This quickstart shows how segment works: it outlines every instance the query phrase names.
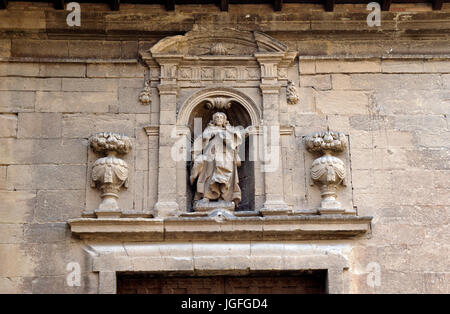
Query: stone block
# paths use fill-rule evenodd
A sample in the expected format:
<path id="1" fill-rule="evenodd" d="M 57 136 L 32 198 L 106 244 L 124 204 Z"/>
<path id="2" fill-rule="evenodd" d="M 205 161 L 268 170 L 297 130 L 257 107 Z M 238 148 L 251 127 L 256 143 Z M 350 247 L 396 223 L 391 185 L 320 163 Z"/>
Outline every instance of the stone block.
<path id="1" fill-rule="evenodd" d="M 62 78 L 62 91 L 83 92 L 115 92 L 118 88 L 118 79 L 90 78 Z"/>
<path id="2" fill-rule="evenodd" d="M 381 72 L 381 64 L 380 60 L 366 60 L 362 61 L 344 60 L 316 60 L 316 73 L 372 73 Z"/>
<path id="3" fill-rule="evenodd" d="M 62 118 L 62 136 L 66 138 L 88 138 L 95 133 L 104 131 L 113 132 L 124 134 L 130 137 L 134 137 L 135 115 L 129 114 L 106 114 L 102 115 L 84 114 L 64 114 Z"/>
<path id="4" fill-rule="evenodd" d="M 37 92 L 36 97 L 36 111 L 43 112 L 53 112 L 76 113 L 82 112 L 93 113 L 99 112 L 100 113 L 108 112 L 111 106 L 118 106 L 118 101 L 116 92 Z"/>
<path id="5" fill-rule="evenodd" d="M 44 77 L 86 77 L 86 64 L 70 63 L 62 63 L 58 64 L 52 63 L 40 63 L 39 66 L 39 76 Z"/>
<path id="6" fill-rule="evenodd" d="M 1 223 L 0 226 L 0 244 L 14 244 L 21 243 L 24 241 L 23 234 L 23 228 L 24 224 L 17 224 Z"/>
<path id="7" fill-rule="evenodd" d="M 433 91 L 423 90 L 412 90 L 408 89 L 400 90 L 393 90 L 389 89 L 384 91 L 374 91 L 374 100 L 378 107 L 379 112 L 389 115 L 413 115 L 417 114 L 432 115 L 445 115 L 449 113 L 450 109 L 450 92 L 446 90 Z"/>
<path id="8" fill-rule="evenodd" d="M 137 63 L 125 63 L 121 64 L 87 64 L 87 77 L 98 78 L 141 78 L 141 85 L 143 80 L 145 71 L 144 67 Z"/>
<path id="9" fill-rule="evenodd" d="M 45 29 L 45 11 L 29 10 L 6 10 L 0 12 L 0 29 L 7 31 L 35 31 Z"/>
<path id="10" fill-rule="evenodd" d="M 348 90 L 357 89 L 352 84 L 351 76 L 348 74 L 332 74 L 331 77 L 332 84 L 332 88 L 335 90 Z"/>
<path id="11" fill-rule="evenodd" d="M 382 60 L 381 66 L 382 72 L 387 73 L 423 73 L 424 71 L 424 62 L 420 60 L 414 60 L 410 61 L 402 60 Z"/>
<path id="12" fill-rule="evenodd" d="M 27 224 L 24 228 L 24 238 L 27 244 L 40 243 L 50 243 L 65 242 L 70 236 L 70 231 L 69 227 L 65 221 L 61 223 L 37 223 Z"/>
<path id="13" fill-rule="evenodd" d="M 425 90 L 442 89 L 442 80 L 440 74 L 426 74 L 422 73 L 412 74 L 381 74 L 373 73 L 371 74 L 333 74 L 332 77 L 333 89 L 342 90 L 340 89 L 349 90 L 376 90 L 382 92 L 386 90 L 395 90 L 399 89 L 416 90 Z"/>
<path id="14" fill-rule="evenodd" d="M 367 94 L 363 92 L 353 91 L 318 91 L 316 95 L 316 108 L 320 113 L 327 114 L 338 114 L 345 115 L 364 114 L 368 114 L 369 98 Z"/>
<path id="15" fill-rule="evenodd" d="M 28 254 L 24 248 L 19 244 L 0 244 L 0 256 L 3 256 L 0 260 L 0 277 L 17 277 L 32 276 L 34 273 L 34 262 L 32 258 Z"/>
<path id="16" fill-rule="evenodd" d="M 121 57 L 121 45 L 120 41 L 108 41 L 86 40 L 87 41 L 79 40 L 72 40 L 68 42 L 68 53 L 70 57 L 83 58 L 107 59 L 111 59 L 115 58 L 120 59 Z"/>
<path id="17" fill-rule="evenodd" d="M 139 102 L 139 95 L 142 90 L 142 86 L 138 88 L 120 88 L 118 93 L 119 101 L 119 107 L 118 111 L 121 113 L 150 113 L 151 109 L 151 105 L 144 105 Z"/>
<path id="18" fill-rule="evenodd" d="M 0 91 L 0 112 L 29 112 L 34 111 L 35 103 L 35 92 L 13 91 Z"/>
<path id="19" fill-rule="evenodd" d="M 330 90 L 331 88 L 331 75 L 301 75 L 300 78 L 300 87 L 312 87 L 316 90 Z"/>
<path id="20" fill-rule="evenodd" d="M 34 221 L 38 223 L 55 222 L 66 222 L 67 220 L 80 217 L 85 205 L 85 189 L 81 190 L 59 190 L 55 191 L 43 190 L 37 192 L 37 204 L 34 213 Z"/>
<path id="21" fill-rule="evenodd" d="M 449 160 L 450 156 L 450 150 L 445 148 L 421 148 L 409 151 L 407 155 L 407 162 L 409 167 L 424 169 L 441 170 L 450 170 L 450 164 L 446 162 L 443 162 L 443 160 Z"/>
<path id="22" fill-rule="evenodd" d="M 445 74 L 443 75 L 442 76 L 443 84 L 443 88 L 446 89 L 450 88 L 450 74 Z"/>
<path id="23" fill-rule="evenodd" d="M 70 139 L 66 140 L 56 139 L 0 139 L 0 164 L 43 164 L 48 163 L 71 164 L 78 164 L 85 163 L 87 158 L 86 153 L 87 147 L 87 140 L 82 140 Z"/>
<path id="24" fill-rule="evenodd" d="M 67 268 L 68 263 L 75 262 L 80 264 L 80 270 L 83 272 L 92 272 L 92 260 L 86 251 L 84 251 L 83 247 L 75 243 L 67 241 L 60 241 L 62 242 L 44 243 L 34 243 L 26 244 L 27 255 L 35 262 L 34 272 L 40 276 L 38 277 L 51 276 L 67 276 L 69 272 Z M 40 236 L 45 237 L 45 234 Z"/>
<path id="25" fill-rule="evenodd" d="M 6 190 L 7 188 L 7 166 L 0 166 L 0 190 Z"/>
<path id="26" fill-rule="evenodd" d="M 446 60 L 425 60 L 423 64 L 424 72 L 441 73 L 450 73 L 450 62 Z"/>
<path id="27" fill-rule="evenodd" d="M 33 191 L 0 191 L 0 199 L 2 200 L 0 203 L 0 221 L 3 223 L 26 223 L 30 221 L 35 207 L 36 199 L 36 193 Z"/>
<path id="28" fill-rule="evenodd" d="M 68 286 L 67 281 L 67 275 L 53 276 L 54 275 L 34 277 L 31 281 L 31 293 L 36 294 L 98 294 L 98 273 L 82 273 L 80 280 L 80 286 Z"/>
<path id="29" fill-rule="evenodd" d="M 0 57 L 10 57 L 11 53 L 11 40 L 6 38 L 4 39 L 0 39 Z"/>
<path id="30" fill-rule="evenodd" d="M 32 189 L 53 190 L 79 190 L 85 188 L 86 176 L 86 165 L 62 165 L 14 165 L 8 166 L 8 171 L 7 184 L 9 189 L 22 190 Z"/>
<path id="31" fill-rule="evenodd" d="M 409 151 L 399 148 L 391 148 L 387 149 L 379 148 L 374 149 L 351 149 L 352 163 L 352 169 L 371 170 L 379 169 L 383 170 L 388 170 L 403 169 L 408 168 L 408 157 Z"/>
<path id="32" fill-rule="evenodd" d="M 315 61 L 313 60 L 299 60 L 299 71 L 300 75 L 307 74 L 315 74 L 316 72 L 315 65 Z"/>
<path id="33" fill-rule="evenodd" d="M 58 58 L 67 58 L 69 54 L 68 47 L 68 42 L 64 40 L 40 40 L 18 39 L 13 39 L 11 49 L 11 56 L 16 57 L 26 57 L 49 58 L 55 57 Z"/>
<path id="34" fill-rule="evenodd" d="M 0 137 L 16 137 L 17 135 L 17 115 L 13 114 L 0 114 Z"/>
<path id="35" fill-rule="evenodd" d="M 450 274 L 447 272 L 433 272 L 427 271 L 423 274 L 424 278 L 424 285 L 423 292 L 428 294 L 432 293 L 439 294 L 447 294 L 450 289 Z"/>
<path id="36" fill-rule="evenodd" d="M 29 293 L 25 288 L 23 285 L 23 278 L 21 277 L 13 277 L 15 278 L 8 277 L 0 278 L 0 293 L 3 294 L 18 294 Z"/>
<path id="37" fill-rule="evenodd" d="M 19 113 L 18 124 L 18 138 L 57 138 L 61 137 L 62 121 L 62 113 Z"/>
<path id="38" fill-rule="evenodd" d="M 35 63 L 10 62 L 9 63 L 5 62 L 6 63 L 0 63 L 0 76 L 30 76 L 34 77 L 39 75 L 39 64 Z"/>
<path id="39" fill-rule="evenodd" d="M 349 123 L 351 128 L 355 130 L 373 131 L 378 130 L 385 130 L 394 129 L 395 121 L 398 117 L 388 116 L 375 116 L 365 114 L 367 115 L 354 115 L 349 117 Z"/>
<path id="40" fill-rule="evenodd" d="M 61 79 L 57 78 L 44 78 L 12 77 L 4 77 L 0 82 L 0 90 L 9 91 L 57 91 L 61 90 Z"/>

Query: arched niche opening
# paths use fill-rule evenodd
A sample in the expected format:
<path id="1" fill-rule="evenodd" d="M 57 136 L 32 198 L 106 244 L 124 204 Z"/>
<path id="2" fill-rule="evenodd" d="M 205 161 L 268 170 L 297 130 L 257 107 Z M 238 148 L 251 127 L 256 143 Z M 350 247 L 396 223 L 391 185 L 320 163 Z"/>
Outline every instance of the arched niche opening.
<path id="1" fill-rule="evenodd" d="M 221 112 L 225 113 L 230 124 L 235 127 L 241 126 L 245 128 L 252 125 L 252 120 L 250 115 L 244 106 L 236 100 L 230 98 L 214 97 L 201 100 L 192 110 L 189 116 L 187 127 L 190 129 L 191 139 L 191 145 L 196 137 L 200 136 L 211 120 L 214 113 Z M 236 207 L 235 211 L 251 211 L 255 209 L 255 184 L 254 161 L 250 159 L 251 154 L 250 149 L 250 138 L 246 137 L 244 142 L 239 149 L 239 156 L 241 160 L 241 165 L 238 169 L 239 185 L 241 189 L 241 201 Z M 187 207 L 188 211 L 192 211 L 194 194 L 195 194 L 195 185 L 190 184 L 189 179 L 191 168 L 191 163 L 189 160 L 186 165 L 187 177 Z"/>

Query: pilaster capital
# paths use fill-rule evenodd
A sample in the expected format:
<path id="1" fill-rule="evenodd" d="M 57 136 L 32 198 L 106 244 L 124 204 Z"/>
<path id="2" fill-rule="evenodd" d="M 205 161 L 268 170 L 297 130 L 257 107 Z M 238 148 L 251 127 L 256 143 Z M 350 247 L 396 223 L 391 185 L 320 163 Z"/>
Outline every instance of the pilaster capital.
<path id="1" fill-rule="evenodd" d="M 260 84 L 260 88 L 263 94 L 279 94 L 281 87 L 281 85 L 279 84 Z"/>
<path id="2" fill-rule="evenodd" d="M 162 95 L 177 95 L 178 93 L 179 88 L 177 84 L 159 84 L 158 86 L 159 94 Z"/>

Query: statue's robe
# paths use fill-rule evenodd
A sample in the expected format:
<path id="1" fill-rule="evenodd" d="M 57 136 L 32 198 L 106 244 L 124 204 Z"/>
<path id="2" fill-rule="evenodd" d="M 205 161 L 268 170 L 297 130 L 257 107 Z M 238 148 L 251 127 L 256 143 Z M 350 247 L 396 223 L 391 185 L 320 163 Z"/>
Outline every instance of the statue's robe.
<path id="1" fill-rule="evenodd" d="M 197 178 L 194 200 L 198 200 L 205 198 L 213 201 L 218 200 L 223 200 L 229 202 L 234 201 L 236 205 L 241 201 L 241 191 L 239 185 L 238 173 L 237 169 L 241 164 L 238 154 L 238 149 L 243 141 L 243 135 L 241 129 L 230 126 L 223 127 L 219 127 L 215 125 L 209 125 L 204 131 L 201 137 L 197 138 L 194 142 L 193 157 L 190 180 L 193 185 Z"/>

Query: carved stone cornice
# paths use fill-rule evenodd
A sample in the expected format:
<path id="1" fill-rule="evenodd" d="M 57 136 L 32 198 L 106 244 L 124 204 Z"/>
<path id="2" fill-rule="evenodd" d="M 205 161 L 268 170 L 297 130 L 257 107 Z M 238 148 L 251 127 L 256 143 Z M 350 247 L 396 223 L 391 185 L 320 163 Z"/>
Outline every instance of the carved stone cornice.
<path id="1" fill-rule="evenodd" d="M 182 239 L 186 241 L 196 240 L 209 241 L 237 239 L 242 240 L 313 240 L 345 239 L 363 235 L 369 231 L 372 217 L 358 217 L 347 215 L 285 215 L 287 216 L 247 217 L 236 217 L 219 220 L 211 217 L 174 217 L 161 219 L 157 218 L 135 218 L 105 219 L 85 218 L 68 220 L 72 233 L 83 238 L 114 238 L 153 241 L 170 241 Z"/>

